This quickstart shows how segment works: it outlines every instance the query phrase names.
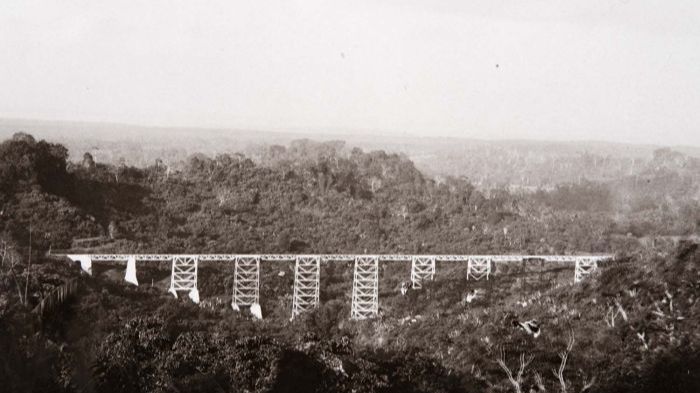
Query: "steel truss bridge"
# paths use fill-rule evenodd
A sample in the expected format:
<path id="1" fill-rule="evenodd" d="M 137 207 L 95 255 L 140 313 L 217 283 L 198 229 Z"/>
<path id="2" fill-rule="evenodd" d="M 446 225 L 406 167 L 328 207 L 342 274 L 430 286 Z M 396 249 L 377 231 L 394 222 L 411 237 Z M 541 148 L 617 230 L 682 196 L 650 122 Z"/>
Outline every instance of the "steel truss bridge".
<path id="1" fill-rule="evenodd" d="M 171 262 L 171 282 L 169 291 L 175 296 L 182 291 L 187 292 L 193 301 L 199 302 L 197 279 L 199 262 L 234 262 L 234 274 L 232 307 L 259 305 L 260 262 L 273 262 L 278 261 L 295 262 L 292 318 L 317 307 L 319 303 L 320 271 L 320 262 L 354 262 L 354 269 L 351 310 L 351 319 L 361 320 L 377 316 L 379 308 L 378 289 L 379 262 L 411 262 L 411 281 L 413 289 L 421 289 L 423 281 L 434 279 L 437 262 L 455 262 L 468 263 L 467 279 L 482 280 L 490 277 L 494 263 L 514 263 L 532 260 L 557 263 L 569 263 L 574 265 L 574 282 L 578 283 L 597 270 L 599 262 L 612 259 L 613 255 L 413 255 L 391 254 L 368 255 L 364 254 L 310 254 L 306 255 L 286 254 L 69 254 L 68 258 L 74 262 L 79 262 L 83 271 L 92 274 L 92 262 L 127 262 L 126 280 L 137 285 L 135 262 L 164 261 Z"/>

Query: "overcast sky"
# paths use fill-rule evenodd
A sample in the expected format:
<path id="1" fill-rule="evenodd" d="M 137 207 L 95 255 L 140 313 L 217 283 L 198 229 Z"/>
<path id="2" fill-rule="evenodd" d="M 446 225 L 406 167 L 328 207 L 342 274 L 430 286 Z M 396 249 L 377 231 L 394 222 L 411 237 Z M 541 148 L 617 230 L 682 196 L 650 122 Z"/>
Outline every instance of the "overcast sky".
<path id="1" fill-rule="evenodd" d="M 119 122 L 165 126 L 193 126 L 274 129 L 329 129 L 486 138 L 589 139 L 651 143 L 700 145 L 700 2 L 694 0 L 440 1 L 425 0 L 281 1 L 83 0 L 0 0 L 0 117 L 8 117 Z"/>

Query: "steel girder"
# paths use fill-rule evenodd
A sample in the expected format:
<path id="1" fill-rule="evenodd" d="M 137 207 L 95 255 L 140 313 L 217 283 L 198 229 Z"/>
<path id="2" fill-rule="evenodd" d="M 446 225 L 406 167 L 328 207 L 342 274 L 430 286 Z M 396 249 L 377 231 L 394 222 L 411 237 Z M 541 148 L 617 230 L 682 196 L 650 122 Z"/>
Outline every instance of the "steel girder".
<path id="1" fill-rule="evenodd" d="M 396 254 L 381 254 L 375 256 L 381 261 L 410 261 L 414 256 L 431 257 L 437 261 L 460 262 L 466 262 L 471 258 L 489 258 L 494 262 L 505 263 L 514 262 L 530 259 L 544 260 L 546 262 L 569 262 L 574 263 L 579 257 L 591 258 L 598 261 L 612 259 L 613 255 L 527 255 L 523 254 L 505 255 L 471 255 L 465 254 L 443 255 L 418 255 Z M 353 261 L 360 255 L 352 254 L 311 254 L 307 255 L 287 254 L 197 254 L 199 261 L 233 261 L 238 257 L 257 257 L 262 261 L 295 261 L 297 257 L 306 256 L 320 257 L 321 262 L 342 261 Z M 67 257 L 76 257 L 80 256 L 89 257 L 94 261 L 126 261 L 130 256 L 139 261 L 168 261 L 177 255 L 171 254 L 71 254 Z"/>

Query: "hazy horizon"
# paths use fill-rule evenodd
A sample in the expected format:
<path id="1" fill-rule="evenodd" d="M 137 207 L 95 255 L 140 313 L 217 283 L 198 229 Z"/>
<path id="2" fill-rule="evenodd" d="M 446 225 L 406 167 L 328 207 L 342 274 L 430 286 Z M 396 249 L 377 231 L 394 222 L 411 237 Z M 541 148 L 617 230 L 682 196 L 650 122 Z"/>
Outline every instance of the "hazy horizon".
<path id="1" fill-rule="evenodd" d="M 687 1 L 659 4 L 653 1 L 576 1 L 563 4 L 546 1 L 523 3 L 445 1 L 435 5 L 411 0 L 362 1 L 351 4 L 318 1 L 242 4 L 217 1 L 201 5 L 186 1 L 124 2 L 105 4 L 76 0 L 61 2 L 7 0 L 0 8 L 0 77 L 0 117 L 46 121 L 96 122 L 151 127 L 241 129 L 296 133 L 344 133 L 497 140 L 597 141 L 672 146 L 700 146 L 700 25 L 700 5 Z"/>
<path id="2" fill-rule="evenodd" d="M 387 132 L 380 130 L 367 130 L 289 129 L 285 130 L 219 127 L 169 126 L 152 126 L 128 123 L 62 120 L 10 118 L 0 117 L 0 137 L 8 138 L 18 132 L 25 132 L 40 138 L 48 138 L 59 142 L 65 138 L 74 139 L 89 133 L 92 140 L 135 141 L 134 139 L 146 140 L 161 138 L 163 132 L 178 132 L 184 143 L 191 138 L 216 136 L 217 138 L 234 139 L 246 134 L 250 144 L 268 144 L 275 143 L 287 144 L 291 141 L 306 138 L 316 141 L 342 140 L 354 147 L 360 147 L 354 144 L 361 140 L 387 143 L 396 138 L 389 150 L 404 152 L 400 147 L 403 143 L 411 142 L 415 143 L 423 139 L 442 142 L 453 141 L 460 143 L 490 143 L 546 145 L 551 144 L 569 145 L 582 144 L 582 148 L 598 144 L 610 147 L 617 145 L 640 149 L 657 148 L 666 148 L 679 149 L 685 153 L 700 157 L 700 145 L 687 144 L 671 144 L 584 139 L 530 138 L 497 138 L 462 136 L 419 135 L 411 133 Z M 276 135 L 284 139 L 274 142 L 269 139 Z M 202 131 L 210 134 L 200 135 Z"/>

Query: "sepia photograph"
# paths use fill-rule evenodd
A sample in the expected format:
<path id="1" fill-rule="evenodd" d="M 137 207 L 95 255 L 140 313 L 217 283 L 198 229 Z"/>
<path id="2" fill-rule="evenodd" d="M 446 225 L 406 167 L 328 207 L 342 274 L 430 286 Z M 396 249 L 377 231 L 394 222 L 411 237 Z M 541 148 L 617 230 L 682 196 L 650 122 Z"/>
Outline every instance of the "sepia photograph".
<path id="1" fill-rule="evenodd" d="M 700 3 L 692 0 L 356 0 L 208 0 L 0 0 L 0 393 L 700 393 Z"/>

